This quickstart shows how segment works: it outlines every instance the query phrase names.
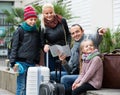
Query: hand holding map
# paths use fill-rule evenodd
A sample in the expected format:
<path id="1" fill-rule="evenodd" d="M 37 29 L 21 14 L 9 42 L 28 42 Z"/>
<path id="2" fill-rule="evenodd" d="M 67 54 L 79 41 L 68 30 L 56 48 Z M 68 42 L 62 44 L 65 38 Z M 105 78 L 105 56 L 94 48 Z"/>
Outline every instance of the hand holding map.
<path id="1" fill-rule="evenodd" d="M 55 57 L 59 55 L 59 53 L 61 53 L 67 56 L 67 57 L 71 55 L 71 53 L 69 45 L 59 46 L 61 45 L 52 45 L 51 47 L 50 45 L 50 50 L 53 57 Z"/>

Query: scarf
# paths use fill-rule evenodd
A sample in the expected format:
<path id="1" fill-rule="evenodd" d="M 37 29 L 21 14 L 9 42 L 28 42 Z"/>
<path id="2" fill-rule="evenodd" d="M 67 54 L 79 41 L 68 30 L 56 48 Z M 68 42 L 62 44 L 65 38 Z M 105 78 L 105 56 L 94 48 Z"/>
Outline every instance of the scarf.
<path id="1" fill-rule="evenodd" d="M 23 22 L 21 26 L 25 31 L 27 31 L 32 32 L 37 30 L 37 29 L 36 25 L 32 26 L 30 26 L 25 22 Z"/>
<path id="2" fill-rule="evenodd" d="M 56 14 L 52 20 L 50 20 L 50 21 L 44 18 L 45 26 L 47 26 L 51 28 L 52 28 L 56 27 L 59 22 L 60 24 L 62 20 L 62 16 L 61 16 L 57 14 Z"/>
<path id="3" fill-rule="evenodd" d="M 96 48 L 92 53 L 88 54 L 82 54 L 82 59 L 85 63 L 89 63 L 90 60 L 96 56 L 100 54 Z"/>

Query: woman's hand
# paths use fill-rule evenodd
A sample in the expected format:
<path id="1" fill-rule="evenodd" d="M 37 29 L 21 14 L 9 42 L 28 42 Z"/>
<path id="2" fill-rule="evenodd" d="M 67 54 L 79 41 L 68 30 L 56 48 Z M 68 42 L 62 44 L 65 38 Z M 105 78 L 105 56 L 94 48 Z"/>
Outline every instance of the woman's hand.
<path id="1" fill-rule="evenodd" d="M 46 52 L 46 54 L 49 50 L 49 45 L 47 43 L 44 47 L 44 52 Z"/>

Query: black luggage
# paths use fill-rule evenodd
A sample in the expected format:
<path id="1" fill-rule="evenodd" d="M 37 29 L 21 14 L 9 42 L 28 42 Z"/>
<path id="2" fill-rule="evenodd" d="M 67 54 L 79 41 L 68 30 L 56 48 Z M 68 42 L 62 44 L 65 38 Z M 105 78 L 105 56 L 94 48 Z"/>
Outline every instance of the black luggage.
<path id="1" fill-rule="evenodd" d="M 44 83 L 40 85 L 40 89 L 39 93 L 40 91 L 39 95 L 65 95 L 65 90 L 64 85 L 63 85 L 59 83 L 54 83 L 48 82 L 50 83 Z"/>
<path id="2" fill-rule="evenodd" d="M 59 69 L 60 69 L 59 72 L 60 72 L 59 75 L 60 73 L 59 81 L 57 79 L 58 75 L 57 77 L 57 68 L 56 71 L 56 81 L 52 81 L 52 79 L 50 82 L 46 83 L 42 83 L 40 86 L 39 91 L 39 95 L 65 95 L 65 88 L 63 84 L 57 83 L 58 82 L 60 82 L 61 74 L 61 65 Z M 60 62 L 59 60 L 58 62 Z M 47 54 L 48 56 L 48 53 Z"/>

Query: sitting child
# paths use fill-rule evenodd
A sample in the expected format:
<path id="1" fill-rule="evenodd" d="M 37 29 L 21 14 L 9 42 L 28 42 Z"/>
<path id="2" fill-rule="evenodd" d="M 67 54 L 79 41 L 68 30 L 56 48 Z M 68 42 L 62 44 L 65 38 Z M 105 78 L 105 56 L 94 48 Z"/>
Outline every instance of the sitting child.
<path id="1" fill-rule="evenodd" d="M 81 95 L 79 94 L 84 93 L 88 90 L 93 90 L 100 89 L 102 85 L 103 75 L 103 64 L 101 58 L 100 59 L 99 54 L 100 54 L 97 49 L 96 50 L 92 41 L 87 39 L 87 40 L 82 41 L 81 46 L 80 44 L 80 49 L 82 52 L 81 51 L 82 55 L 81 53 L 82 65 L 81 72 L 77 79 L 74 82 L 72 86 L 72 95 Z"/>

